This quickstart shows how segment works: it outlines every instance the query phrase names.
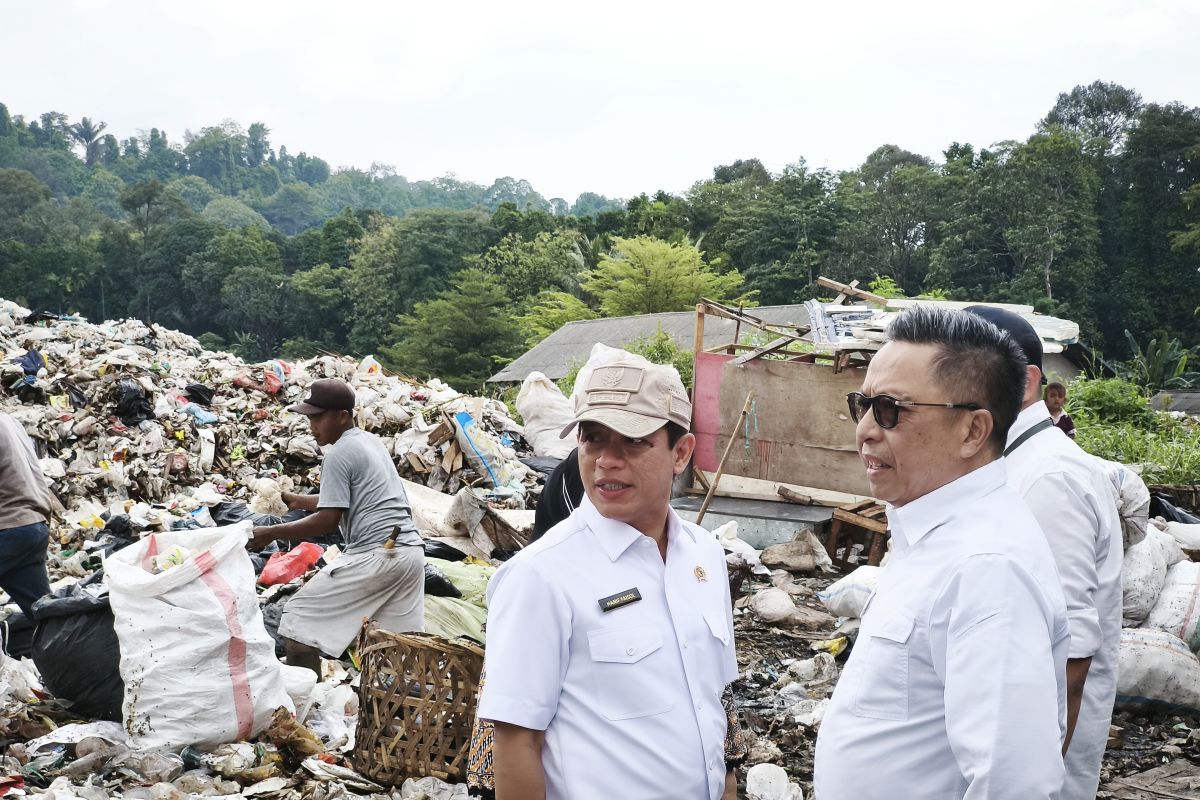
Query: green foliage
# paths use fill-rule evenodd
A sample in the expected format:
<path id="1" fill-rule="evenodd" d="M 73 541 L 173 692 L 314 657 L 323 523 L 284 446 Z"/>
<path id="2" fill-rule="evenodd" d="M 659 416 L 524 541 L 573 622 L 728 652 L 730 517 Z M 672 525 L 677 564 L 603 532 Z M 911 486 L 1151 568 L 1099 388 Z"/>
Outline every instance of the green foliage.
<path id="1" fill-rule="evenodd" d="M 595 319 L 598 315 L 575 296 L 565 292 L 548 290 L 540 293 L 535 298 L 527 313 L 517 316 L 516 321 L 525 333 L 525 345 L 531 348 L 570 321 Z"/>
<path id="2" fill-rule="evenodd" d="M 1163 389 L 1188 389 L 1200 386 L 1200 371 L 1188 369 L 1190 363 L 1200 363 L 1200 347 L 1185 348 L 1177 337 L 1160 343 L 1157 338 L 1151 339 L 1144 349 L 1137 342 L 1131 333 L 1126 329 L 1125 334 L 1132 357 L 1118 368 L 1123 378 L 1136 384 L 1150 394 Z"/>
<path id="3" fill-rule="evenodd" d="M 688 310 L 703 297 L 719 301 L 737 301 L 743 278 L 736 270 L 718 275 L 703 261 L 702 254 L 696 247 L 686 244 L 673 244 L 646 236 L 640 236 L 634 239 L 614 238 L 612 253 L 602 257 L 598 266 L 587 275 L 583 288 L 596 297 L 605 316 L 618 316 Z"/>
<path id="4" fill-rule="evenodd" d="M 1078 424 L 1098 423 L 1107 424 L 1127 423 L 1136 426 L 1147 428 L 1153 424 L 1154 414 L 1147 404 L 1146 396 L 1138 385 L 1122 379 L 1117 378 L 1096 380 L 1080 379 L 1071 382 L 1068 388 L 1068 399 L 1066 410 Z"/>
<path id="5" fill-rule="evenodd" d="M 223 197 L 216 197 L 206 205 L 201 215 L 204 219 L 232 230 L 236 230 L 246 227 L 256 227 L 264 231 L 270 229 L 270 225 L 263 216 L 235 198 Z"/>
<path id="6" fill-rule="evenodd" d="M 906 296 L 898 285 L 893 277 L 886 275 L 877 275 L 868 285 L 869 291 L 882 297 L 887 298 L 902 298 Z"/>
<path id="7" fill-rule="evenodd" d="M 455 277 L 450 288 L 431 300 L 416 303 L 412 314 L 402 316 L 391 328 L 395 344 L 380 351 L 385 361 L 394 370 L 420 377 L 437 377 L 461 391 L 474 391 L 504 362 L 514 357 L 521 350 L 521 337 L 517 325 L 511 318 L 506 294 L 495 276 L 478 269 L 465 269 Z"/>
<path id="8" fill-rule="evenodd" d="M 1161 412 L 1153 412 L 1156 424 L 1149 428 L 1131 424 L 1093 425 L 1077 426 L 1076 441 L 1083 449 L 1099 457 L 1125 464 L 1141 465 L 1141 477 L 1148 483 L 1177 484 L 1189 484 L 1200 483 L 1200 424 L 1176 420 Z"/>

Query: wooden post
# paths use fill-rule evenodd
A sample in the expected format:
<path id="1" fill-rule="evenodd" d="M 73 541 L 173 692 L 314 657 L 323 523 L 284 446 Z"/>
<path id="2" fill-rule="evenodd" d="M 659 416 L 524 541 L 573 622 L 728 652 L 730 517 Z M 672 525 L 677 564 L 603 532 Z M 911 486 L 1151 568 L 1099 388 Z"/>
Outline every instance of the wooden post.
<path id="1" fill-rule="evenodd" d="M 736 423 L 735 428 L 731 433 L 715 474 L 709 487 L 704 501 L 699 511 L 695 522 L 698 526 L 702 521 L 712 500 L 723 473 L 727 459 L 738 436 L 738 431 L 743 429 L 743 425 L 755 396 L 752 390 L 747 396 L 746 400 Z"/>
<path id="2" fill-rule="evenodd" d="M 705 303 L 697 303 L 695 311 L 696 315 L 694 331 L 693 349 L 694 351 L 694 361 L 703 352 L 704 346 L 704 336 L 706 305 Z"/>

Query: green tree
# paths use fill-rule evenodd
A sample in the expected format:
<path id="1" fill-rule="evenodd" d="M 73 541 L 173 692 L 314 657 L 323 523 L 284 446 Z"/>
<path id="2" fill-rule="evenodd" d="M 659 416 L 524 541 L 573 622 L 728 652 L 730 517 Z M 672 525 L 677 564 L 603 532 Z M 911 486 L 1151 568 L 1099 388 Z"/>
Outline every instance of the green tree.
<path id="1" fill-rule="evenodd" d="M 125 187 L 124 181 L 116 175 L 103 168 L 97 168 L 92 171 L 83 190 L 81 197 L 89 202 L 96 211 L 112 219 L 118 220 L 125 219 L 126 213 L 120 202 L 121 194 Z"/>
<path id="2" fill-rule="evenodd" d="M 498 276 L 510 299 L 515 302 L 548 289 L 577 290 L 584 261 L 575 232 L 561 231 L 554 233 L 539 233 L 530 241 L 523 240 L 516 234 L 508 234 L 478 259 L 479 267 Z"/>
<path id="3" fill-rule="evenodd" d="M 687 310 L 695 305 L 701 297 L 721 301 L 734 301 L 742 284 L 742 276 L 735 270 L 722 275 L 716 274 L 704 263 L 701 252 L 694 246 L 686 244 L 673 244 L 648 237 L 638 237 L 633 239 L 615 238 L 613 252 L 603 257 L 597 267 L 588 274 L 582 288 L 598 299 L 602 313 L 609 317 Z"/>
<path id="4" fill-rule="evenodd" d="M 102 151 L 102 144 L 101 135 L 107 125 L 103 122 L 94 123 L 87 117 L 83 117 L 80 122 L 70 126 L 66 129 L 70 136 L 84 148 L 85 162 L 88 167 L 92 167 L 98 159 Z"/>
<path id="5" fill-rule="evenodd" d="M 382 350 L 386 361 L 397 370 L 422 377 L 435 376 L 462 390 L 469 390 L 480 385 L 502 362 L 515 356 L 521 350 L 521 337 L 517 323 L 511 319 L 507 297 L 496 276 L 476 269 L 467 269 L 456 275 L 450 288 L 435 299 L 417 303 L 412 314 L 403 316 L 391 329 L 397 343 Z"/>
<path id="6" fill-rule="evenodd" d="M 270 225 L 263 216 L 235 198 L 229 197 L 216 197 L 207 204 L 202 213 L 203 218 L 227 228 L 234 230 L 249 226 L 255 226 L 264 230 L 269 229 Z"/>
<path id="7" fill-rule="evenodd" d="M 1083 140 L 1104 153 L 1121 151 L 1126 134 L 1134 124 L 1142 105 L 1142 98 L 1137 92 L 1110 82 L 1096 81 L 1086 86 L 1078 85 L 1068 93 L 1060 93 L 1054 106 L 1039 125 L 1044 131 L 1056 126 L 1079 135 Z"/>
<path id="8" fill-rule="evenodd" d="M 526 346 L 531 348 L 570 321 L 597 319 L 598 315 L 577 297 L 566 292 L 546 290 L 538 294 L 527 312 L 515 318 L 524 334 Z"/>
<path id="9" fill-rule="evenodd" d="M 265 200 L 261 211 L 270 222 L 288 235 L 294 235 L 315 224 L 320 220 L 320 199 L 318 193 L 305 183 L 289 183 L 282 186 L 276 193 Z"/>
<path id="10" fill-rule="evenodd" d="M 210 202 L 221 195 L 212 185 L 202 178 L 194 175 L 189 175 L 172 180 L 164 187 L 185 202 L 194 213 L 201 213 Z"/>
<path id="11" fill-rule="evenodd" d="M 354 317 L 350 343 L 353 349 L 362 353 L 375 352 L 386 339 L 389 325 L 398 315 L 411 312 L 418 301 L 431 299 L 448 287 L 455 274 L 466 266 L 468 257 L 480 254 L 496 242 L 496 236 L 487 216 L 479 211 L 420 210 L 398 220 L 387 220 L 365 234 L 357 250 L 350 258 L 353 272 L 350 285 L 354 307 Z"/>
<path id="12" fill-rule="evenodd" d="M 289 277 L 291 301 L 289 307 L 289 317 L 294 323 L 292 327 L 298 334 L 284 342 L 282 352 L 285 357 L 296 358 L 311 357 L 321 350 L 342 352 L 345 348 L 351 310 L 347 286 L 351 272 L 349 268 L 318 264 L 313 268 L 293 274 Z"/>

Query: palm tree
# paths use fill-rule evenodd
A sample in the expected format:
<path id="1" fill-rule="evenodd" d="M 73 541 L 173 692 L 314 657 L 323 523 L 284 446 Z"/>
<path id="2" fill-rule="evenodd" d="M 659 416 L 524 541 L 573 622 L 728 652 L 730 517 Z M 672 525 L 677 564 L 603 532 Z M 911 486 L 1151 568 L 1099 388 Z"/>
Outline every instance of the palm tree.
<path id="1" fill-rule="evenodd" d="M 85 148 L 85 162 L 88 167 L 93 165 L 100 151 L 100 135 L 106 127 L 106 122 L 95 124 L 87 117 L 83 117 L 81 121 L 71 126 L 67 129 L 72 137 Z"/>

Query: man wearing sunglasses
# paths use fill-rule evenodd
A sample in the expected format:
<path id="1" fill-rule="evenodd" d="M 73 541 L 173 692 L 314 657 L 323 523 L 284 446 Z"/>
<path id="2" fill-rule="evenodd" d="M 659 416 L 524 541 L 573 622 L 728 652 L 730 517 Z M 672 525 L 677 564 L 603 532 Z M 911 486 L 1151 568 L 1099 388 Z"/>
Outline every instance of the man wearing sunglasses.
<path id="1" fill-rule="evenodd" d="M 858 446 L 874 495 L 887 503 L 892 538 L 890 561 L 864 611 L 860 633 L 828 707 L 817 741 L 814 786 L 819 800 L 882 800 L 895 797 L 986 798 L 990 800 L 1058 800 L 1063 782 L 1062 739 L 1065 729 L 1065 667 L 1069 637 L 1065 605 L 1048 544 L 1032 515 L 1007 483 L 1002 455 L 1008 430 L 1019 412 L 1027 360 L 1011 339 L 988 322 L 964 312 L 921 306 L 902 312 L 890 325 L 887 344 L 871 360 L 862 391 L 848 396 Z"/>
<path id="2" fill-rule="evenodd" d="M 1124 553 L 1121 525 L 1107 467 L 1079 447 L 1055 425 L 1040 391 L 1047 380 L 1042 370 L 1043 349 L 1040 338 L 1030 323 L 1010 311 L 984 306 L 974 306 L 966 309 L 1003 329 L 1022 349 L 1028 362 L 1022 410 L 1009 432 L 1005 454 L 1010 486 L 1021 495 L 1045 533 L 1056 562 L 1067 606 L 1071 637 L 1067 666 L 1068 724 L 1064 745 L 1066 769 L 1063 800 L 1091 800 L 1095 797 L 1114 704 L 1123 601 L 1121 574 Z"/>

